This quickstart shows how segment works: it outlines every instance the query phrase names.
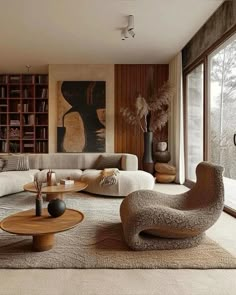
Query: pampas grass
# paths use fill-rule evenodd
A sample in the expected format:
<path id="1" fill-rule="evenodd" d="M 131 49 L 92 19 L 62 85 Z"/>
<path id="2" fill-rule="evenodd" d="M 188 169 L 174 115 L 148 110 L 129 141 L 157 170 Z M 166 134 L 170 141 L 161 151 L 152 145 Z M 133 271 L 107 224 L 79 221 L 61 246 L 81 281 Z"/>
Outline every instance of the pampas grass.
<path id="1" fill-rule="evenodd" d="M 174 93 L 174 89 L 168 81 L 163 84 L 161 88 L 157 92 L 152 85 L 148 99 L 145 99 L 140 93 L 136 100 L 134 106 L 134 110 L 130 110 L 129 108 L 121 108 L 121 112 L 126 121 L 131 125 L 136 125 L 140 126 L 141 130 L 144 132 L 150 131 L 155 132 L 156 130 L 160 130 L 165 126 L 168 121 L 168 112 L 170 100 Z"/>

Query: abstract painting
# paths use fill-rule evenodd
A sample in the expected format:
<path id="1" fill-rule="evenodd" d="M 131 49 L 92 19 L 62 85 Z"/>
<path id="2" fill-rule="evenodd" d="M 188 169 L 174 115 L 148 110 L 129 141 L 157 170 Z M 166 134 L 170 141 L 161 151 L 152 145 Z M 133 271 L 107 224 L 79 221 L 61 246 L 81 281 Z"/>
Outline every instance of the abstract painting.
<path id="1" fill-rule="evenodd" d="M 105 152 L 105 108 L 106 104 L 105 81 L 60 81 L 58 84 L 58 109 L 57 132 L 57 152 Z"/>

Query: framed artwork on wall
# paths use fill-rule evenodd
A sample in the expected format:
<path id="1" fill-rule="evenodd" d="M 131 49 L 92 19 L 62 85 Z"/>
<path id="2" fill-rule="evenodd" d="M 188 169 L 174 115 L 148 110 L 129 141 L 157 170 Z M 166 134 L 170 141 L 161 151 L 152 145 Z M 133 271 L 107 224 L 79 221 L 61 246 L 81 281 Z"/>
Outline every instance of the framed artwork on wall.
<path id="1" fill-rule="evenodd" d="M 58 81 L 58 95 L 57 140 L 57 152 L 105 152 L 105 110 L 106 104 L 105 81 Z"/>

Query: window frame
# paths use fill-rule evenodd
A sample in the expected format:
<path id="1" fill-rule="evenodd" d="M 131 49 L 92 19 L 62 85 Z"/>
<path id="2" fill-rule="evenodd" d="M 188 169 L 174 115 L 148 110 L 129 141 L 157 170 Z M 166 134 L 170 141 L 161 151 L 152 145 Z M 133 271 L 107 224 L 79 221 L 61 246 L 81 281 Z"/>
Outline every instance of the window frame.
<path id="1" fill-rule="evenodd" d="M 213 52 L 219 48 L 236 33 L 236 24 L 218 40 L 205 51 L 191 64 L 183 70 L 183 92 L 184 114 L 184 141 L 185 155 L 185 159 L 187 159 L 187 150 L 188 152 L 187 143 L 187 113 L 187 76 L 196 68 L 201 64 L 203 64 L 204 73 L 203 74 L 204 78 L 203 79 L 203 94 L 204 108 L 203 113 L 204 111 L 203 120 L 203 132 L 204 136 L 203 141 L 203 159 L 206 160 L 208 159 L 208 127 L 209 123 L 208 118 L 208 114 L 210 105 L 209 98 L 209 75 L 208 71 L 209 67 L 209 57 Z M 187 178 L 186 178 L 186 182 L 195 183 Z M 185 170 L 187 167 L 185 162 L 185 164 Z"/>
<path id="2" fill-rule="evenodd" d="M 190 185 L 195 183 L 195 182 L 189 179 L 188 176 L 188 144 L 187 146 L 188 140 L 187 124 L 188 108 L 188 101 L 187 97 L 188 87 L 188 79 L 187 79 L 189 74 L 202 64 L 203 66 L 203 160 L 206 160 L 206 141 L 207 143 L 206 136 L 206 132 L 207 134 L 206 128 L 206 124 L 207 120 L 205 119 L 205 115 L 207 112 L 205 111 L 206 105 L 206 92 L 205 90 L 207 89 L 206 84 L 207 83 L 206 78 L 206 67 L 205 58 L 201 59 L 199 59 L 198 62 L 194 63 L 184 74 L 183 85 L 184 93 L 183 91 L 184 113 L 184 145 L 185 157 L 185 161 L 186 181 Z"/>
<path id="3" fill-rule="evenodd" d="M 192 63 L 183 70 L 183 96 L 184 118 L 184 139 L 185 161 L 185 166 L 186 176 L 185 185 L 191 189 L 195 183 L 195 182 L 189 179 L 188 180 L 187 169 L 188 165 L 187 160 L 188 159 L 187 154 L 188 152 L 187 141 L 187 86 L 188 88 L 187 81 L 187 76 L 196 68 L 201 64 L 203 64 L 203 109 L 203 159 L 204 161 L 208 160 L 209 156 L 208 140 L 209 136 L 209 119 L 210 101 L 209 92 L 210 94 L 209 85 L 209 58 L 213 52 L 222 47 L 226 43 L 224 42 L 230 41 L 231 37 L 236 33 L 236 23 L 233 27 L 224 34 L 214 43 L 206 50 Z M 236 210 L 230 207 L 225 205 L 223 210 L 236 218 Z"/>

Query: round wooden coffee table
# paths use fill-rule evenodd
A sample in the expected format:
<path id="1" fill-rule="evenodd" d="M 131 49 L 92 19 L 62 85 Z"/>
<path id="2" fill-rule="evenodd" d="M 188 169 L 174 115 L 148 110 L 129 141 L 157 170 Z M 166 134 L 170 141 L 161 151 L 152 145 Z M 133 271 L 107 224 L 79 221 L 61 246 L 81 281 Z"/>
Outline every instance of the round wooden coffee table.
<path id="1" fill-rule="evenodd" d="M 78 224 L 84 219 L 84 215 L 79 211 L 71 209 L 66 209 L 65 213 L 59 217 L 55 218 L 51 217 L 48 212 L 44 207 L 42 216 L 35 216 L 35 210 L 33 209 L 25 211 L 20 212 L 9 216 L 2 220 L 1 225 L 2 230 L 13 234 L 22 235 L 29 235 L 33 237 L 33 247 L 32 247 L 34 251 L 46 251 L 52 248 L 54 244 L 54 237 L 55 233 L 66 231 L 74 227 Z"/>
<path id="2" fill-rule="evenodd" d="M 60 184 L 52 186 L 42 186 L 42 191 L 40 192 L 47 194 L 46 201 L 49 201 L 56 198 L 62 199 L 64 198 L 64 194 L 70 192 L 75 192 L 80 191 L 86 188 L 87 186 L 87 184 L 83 182 L 77 181 L 75 181 L 74 184 L 64 185 L 65 184 Z M 25 191 L 27 191 L 37 193 L 37 191 L 33 182 L 28 184 L 27 184 L 23 187 Z"/>

